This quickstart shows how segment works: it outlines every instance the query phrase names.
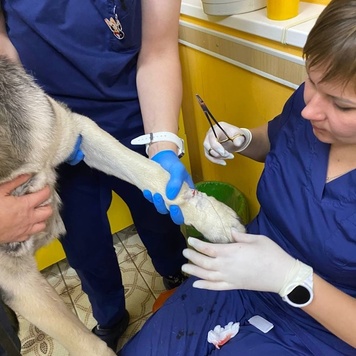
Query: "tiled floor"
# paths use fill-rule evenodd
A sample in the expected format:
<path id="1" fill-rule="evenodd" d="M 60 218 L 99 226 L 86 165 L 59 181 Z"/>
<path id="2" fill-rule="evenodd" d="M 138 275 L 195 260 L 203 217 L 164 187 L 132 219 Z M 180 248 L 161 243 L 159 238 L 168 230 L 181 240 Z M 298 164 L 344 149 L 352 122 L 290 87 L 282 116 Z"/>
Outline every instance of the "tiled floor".
<path id="1" fill-rule="evenodd" d="M 155 270 L 145 248 L 136 232 L 135 228 L 132 226 L 113 235 L 114 244 L 121 270 L 125 288 L 126 306 L 130 314 L 130 324 L 119 344 L 119 348 L 132 336 L 140 329 L 143 324 L 152 313 L 152 307 L 159 294 L 165 290 L 160 276 Z M 91 307 L 86 294 L 82 291 L 80 281 L 74 270 L 68 264 L 66 260 L 64 260 L 44 270 L 43 273 L 49 282 L 57 291 L 71 310 L 75 313 L 86 326 L 91 329 L 96 323 L 92 315 Z M 20 354 L 30 356 L 67 356 L 68 352 L 58 343 L 21 317 L 19 317 L 20 323 L 20 336 L 22 343 L 22 350 Z"/>

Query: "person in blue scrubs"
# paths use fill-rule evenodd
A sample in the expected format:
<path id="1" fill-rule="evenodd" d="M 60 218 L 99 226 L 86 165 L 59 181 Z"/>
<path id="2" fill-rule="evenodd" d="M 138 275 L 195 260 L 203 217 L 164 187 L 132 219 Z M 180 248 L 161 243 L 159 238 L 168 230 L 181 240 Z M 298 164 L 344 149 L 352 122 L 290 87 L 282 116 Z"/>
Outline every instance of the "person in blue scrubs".
<path id="1" fill-rule="evenodd" d="M 139 333 L 130 340 L 120 352 L 120 356 L 142 356 L 271 355 L 356 355 L 356 103 L 356 2 L 351 0 L 333 0 L 323 11 L 309 35 L 303 52 L 306 62 L 307 78 L 286 103 L 281 114 L 267 124 L 249 131 L 226 123 L 220 124 L 233 140 L 220 144 L 210 129 L 204 141 L 205 155 L 213 162 L 222 164 L 236 152 L 258 161 L 264 162 L 264 170 L 258 184 L 257 194 L 260 204 L 260 211 L 247 227 L 248 234 L 232 231 L 233 242 L 228 244 L 214 244 L 191 238 L 187 242 L 194 248 L 183 251 L 190 263 L 183 266 L 183 271 L 195 276 L 188 279 L 145 324 Z M 216 125 L 219 139 L 223 141 L 226 137 Z M 217 328 L 215 336 L 212 332 L 219 324 L 224 330 Z"/>
<path id="2" fill-rule="evenodd" d="M 147 146 L 147 155 L 163 166 L 172 175 L 167 187 L 167 197 L 174 198 L 185 180 L 192 186 L 191 178 L 177 156 L 181 150 L 178 136 L 178 119 L 182 93 L 180 66 L 178 51 L 178 25 L 180 10 L 180 0 L 100 0 L 92 1 L 64 0 L 55 1 L 3 0 L 0 29 L 0 53 L 23 65 L 26 70 L 34 76 L 46 93 L 69 106 L 73 111 L 87 116 L 129 148 L 146 156 L 145 145 L 131 145 L 131 140 L 144 134 L 168 132 L 165 141 L 153 142 Z M 142 192 L 132 185 L 89 168 L 82 161 L 75 165 L 63 164 L 59 169 L 59 193 L 63 201 L 62 215 L 68 234 L 61 238 L 69 263 L 77 272 L 93 308 L 93 315 L 99 324 L 92 331 L 105 341 L 115 350 L 117 342 L 129 323 L 129 315 L 125 308 L 125 294 L 108 220 L 107 213 L 114 190 L 129 206 L 136 229 L 147 249 L 155 268 L 164 278 L 164 284 L 168 289 L 178 286 L 184 278 L 180 268 L 186 260 L 181 253 L 186 244 L 178 224 L 184 222 L 178 208 L 172 207 L 172 220 L 167 211 L 157 212 L 155 206 L 143 196 Z M 147 198 L 153 200 L 149 192 L 145 192 Z M 143 172 L 150 180 L 149 172 Z"/>

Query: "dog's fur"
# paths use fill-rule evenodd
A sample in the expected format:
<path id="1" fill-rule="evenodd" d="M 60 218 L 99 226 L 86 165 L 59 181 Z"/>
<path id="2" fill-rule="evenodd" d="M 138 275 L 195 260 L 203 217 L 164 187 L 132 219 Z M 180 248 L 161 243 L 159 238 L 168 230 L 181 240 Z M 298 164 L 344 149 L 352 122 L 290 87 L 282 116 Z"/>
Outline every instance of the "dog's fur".
<path id="1" fill-rule="evenodd" d="M 54 212 L 49 220 L 45 231 L 32 236 L 25 242 L 4 244 L 0 245 L 0 290 L 5 303 L 22 316 L 61 343 L 74 356 L 107 356 L 115 354 L 70 312 L 53 289 L 38 272 L 33 253 L 54 238 L 66 234 L 60 215 L 60 199 L 55 190 L 56 176 L 55 167 L 64 161 L 71 154 L 79 135 L 83 135 L 81 148 L 85 156 L 84 160 L 89 166 L 134 184 L 141 190 L 147 189 L 154 193 L 158 192 L 165 198 L 165 187 L 170 175 L 156 163 L 126 148 L 111 136 L 102 130 L 90 119 L 71 112 L 66 106 L 55 101 L 46 95 L 28 74 L 19 66 L 11 63 L 4 58 L 0 58 L 0 183 L 8 181 L 21 174 L 30 173 L 33 178 L 12 193 L 16 196 L 39 190 L 48 184 L 52 191 L 51 202 Z M 174 201 L 165 200 L 167 206 L 173 204 L 180 205 L 186 224 L 193 225 L 206 237 L 212 241 L 227 242 L 231 240 L 231 227 L 244 230 L 235 213 L 228 207 L 214 199 L 189 188 L 185 183 L 180 193 Z M 146 172 L 151 172 L 148 180 Z"/>

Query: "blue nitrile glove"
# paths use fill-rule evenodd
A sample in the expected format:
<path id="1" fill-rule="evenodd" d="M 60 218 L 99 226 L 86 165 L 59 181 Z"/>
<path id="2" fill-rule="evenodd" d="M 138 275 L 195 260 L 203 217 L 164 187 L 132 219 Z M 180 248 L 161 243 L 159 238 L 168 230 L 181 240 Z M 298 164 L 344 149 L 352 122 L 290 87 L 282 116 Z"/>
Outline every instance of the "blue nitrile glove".
<path id="1" fill-rule="evenodd" d="M 152 157 L 152 160 L 160 164 L 164 169 L 170 173 L 170 178 L 166 187 L 166 195 L 168 199 L 172 200 L 176 198 L 184 182 L 188 184 L 190 188 L 194 188 L 194 184 L 190 175 L 187 171 L 185 167 L 181 162 L 174 151 L 170 150 L 166 150 L 158 153 Z M 173 222 L 179 225 L 184 224 L 184 218 L 180 208 L 176 205 L 171 205 L 169 211 L 167 210 L 162 196 L 158 193 L 153 195 L 149 190 L 144 190 L 143 194 L 145 198 L 154 204 L 158 212 L 162 214 L 170 213 Z"/>
<path id="2" fill-rule="evenodd" d="M 66 160 L 65 162 L 71 165 L 75 165 L 77 164 L 84 159 L 84 153 L 81 151 L 80 146 L 82 141 L 82 137 L 83 136 L 79 135 L 76 142 L 75 146 L 71 154 Z"/>

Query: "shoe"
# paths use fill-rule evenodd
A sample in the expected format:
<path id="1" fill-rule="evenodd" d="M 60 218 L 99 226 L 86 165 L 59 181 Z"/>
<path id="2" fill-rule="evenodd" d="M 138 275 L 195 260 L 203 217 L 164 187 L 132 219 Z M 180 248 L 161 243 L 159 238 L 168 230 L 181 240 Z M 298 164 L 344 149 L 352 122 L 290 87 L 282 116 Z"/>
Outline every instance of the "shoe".
<path id="1" fill-rule="evenodd" d="M 111 328 L 105 329 L 100 327 L 98 323 L 92 330 L 92 332 L 108 345 L 109 349 L 110 348 L 116 353 L 117 346 L 119 339 L 128 327 L 130 317 L 128 312 L 129 311 L 125 310 L 125 313 L 121 320 L 114 326 Z"/>
<path id="2" fill-rule="evenodd" d="M 163 283 L 166 289 L 169 290 L 173 289 L 181 285 L 188 277 L 181 272 L 177 273 L 179 274 L 163 277 Z"/>

